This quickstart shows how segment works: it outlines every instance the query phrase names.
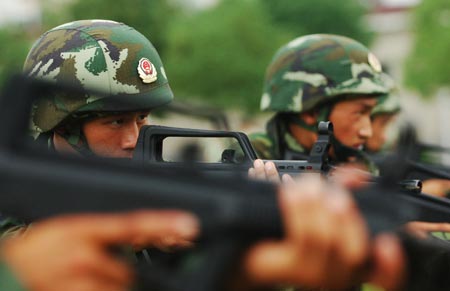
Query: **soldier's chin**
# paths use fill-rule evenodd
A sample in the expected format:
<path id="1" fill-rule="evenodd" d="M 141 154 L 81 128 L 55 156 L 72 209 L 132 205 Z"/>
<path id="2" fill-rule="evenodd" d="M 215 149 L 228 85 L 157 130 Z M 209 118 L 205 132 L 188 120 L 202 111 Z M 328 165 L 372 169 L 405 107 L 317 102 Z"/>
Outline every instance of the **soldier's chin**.
<path id="1" fill-rule="evenodd" d="M 133 156 L 133 152 L 124 150 L 125 151 L 120 150 L 118 151 L 99 149 L 94 149 L 92 150 L 95 155 L 101 158 L 112 159 L 131 159 Z"/>

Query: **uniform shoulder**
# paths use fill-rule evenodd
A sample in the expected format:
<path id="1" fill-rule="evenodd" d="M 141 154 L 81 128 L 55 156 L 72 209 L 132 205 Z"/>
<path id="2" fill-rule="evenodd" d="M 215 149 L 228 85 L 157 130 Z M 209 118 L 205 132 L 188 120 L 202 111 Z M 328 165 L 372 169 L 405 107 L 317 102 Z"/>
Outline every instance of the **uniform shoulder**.
<path id="1" fill-rule="evenodd" d="M 266 159 L 274 159 L 274 152 L 273 154 L 274 143 L 272 139 L 265 133 L 253 133 L 249 135 L 249 138 L 259 158 Z"/>
<path id="2" fill-rule="evenodd" d="M 8 267 L 1 261 L 0 262 L 0 282 L 3 282 L 0 286 L 0 291 L 26 291 L 26 289 L 22 285 L 17 279 Z"/>

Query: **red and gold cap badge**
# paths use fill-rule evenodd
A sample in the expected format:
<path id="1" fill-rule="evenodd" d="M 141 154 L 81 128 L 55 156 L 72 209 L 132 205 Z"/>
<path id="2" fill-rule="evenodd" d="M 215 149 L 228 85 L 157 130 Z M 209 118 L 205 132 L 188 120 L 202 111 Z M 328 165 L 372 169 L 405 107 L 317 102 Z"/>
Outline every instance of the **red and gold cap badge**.
<path id="1" fill-rule="evenodd" d="M 138 68 L 138 72 L 140 77 L 144 83 L 148 84 L 156 81 L 157 79 L 157 72 L 153 64 L 146 58 L 141 58 L 139 62 Z"/>

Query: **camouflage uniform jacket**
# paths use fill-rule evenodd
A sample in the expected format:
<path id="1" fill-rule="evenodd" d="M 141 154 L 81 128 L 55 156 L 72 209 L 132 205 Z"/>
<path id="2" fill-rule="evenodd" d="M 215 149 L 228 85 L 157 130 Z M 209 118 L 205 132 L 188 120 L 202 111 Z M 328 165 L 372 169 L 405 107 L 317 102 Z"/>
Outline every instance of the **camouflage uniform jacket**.
<path id="1" fill-rule="evenodd" d="M 1 281 L 0 287 L 0 291 L 25 291 L 25 289 L 11 272 L 9 268 L 4 264 L 0 261 L 0 283 Z"/>
<path id="2" fill-rule="evenodd" d="M 27 229 L 28 225 L 21 221 L 12 217 L 5 216 L 0 213 L 0 239 L 3 239 L 7 237 L 18 235 L 24 233 Z M 47 144 L 48 151 L 54 151 L 53 143 L 51 138 L 52 134 L 42 134 L 37 138 L 36 144 Z"/>
<path id="3" fill-rule="evenodd" d="M 285 125 L 278 116 L 276 116 L 270 120 L 267 125 L 267 129 L 266 133 L 254 133 L 249 136 L 251 142 L 259 158 L 275 160 L 303 160 L 308 159 L 309 153 L 303 146 L 298 143 L 294 137 L 290 134 Z"/>
<path id="4" fill-rule="evenodd" d="M 302 146 L 287 129 L 286 123 L 282 121 L 283 116 L 275 115 L 267 124 L 266 129 L 266 133 L 254 133 L 249 136 L 251 142 L 259 158 L 263 159 L 280 160 L 307 160 L 309 157 L 309 151 Z M 364 164 L 369 172 L 374 175 L 379 175 L 378 167 L 374 163 L 367 154 L 360 152 L 357 157 L 358 162 Z M 329 159 L 331 164 L 337 164 L 339 161 Z"/>

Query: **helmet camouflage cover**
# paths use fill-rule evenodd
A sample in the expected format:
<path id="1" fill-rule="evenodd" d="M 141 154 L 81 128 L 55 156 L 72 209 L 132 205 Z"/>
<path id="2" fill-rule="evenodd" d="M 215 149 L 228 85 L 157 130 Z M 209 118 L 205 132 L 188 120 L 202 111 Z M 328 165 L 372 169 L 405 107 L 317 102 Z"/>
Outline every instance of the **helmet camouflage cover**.
<path id="1" fill-rule="evenodd" d="M 393 89 L 387 94 L 381 96 L 378 100 L 377 104 L 373 109 L 371 113 L 372 117 L 377 115 L 386 114 L 391 114 L 393 115 L 399 113 L 401 109 L 400 98 L 399 93 L 397 89 Z"/>
<path id="2" fill-rule="evenodd" d="M 278 50 L 267 69 L 261 103 L 261 110 L 267 111 L 269 110 L 283 112 L 306 112 L 321 104 L 349 94 L 371 95 L 388 94 L 392 82 L 386 81 L 390 78 L 383 73 L 380 62 L 364 45 L 352 39 L 342 36 L 323 34 L 315 34 L 296 38 Z"/>
<path id="3" fill-rule="evenodd" d="M 124 24 L 105 20 L 85 20 L 68 23 L 57 27 L 45 33 L 38 39 L 31 49 L 24 64 L 24 73 L 31 77 L 69 85 L 84 91 L 102 92 L 101 96 L 95 96 L 91 94 L 59 94 L 38 100 L 34 109 L 33 121 L 40 131 L 45 132 L 54 129 L 64 121 L 98 112 L 114 112 L 146 110 L 163 105 L 171 101 L 173 97 L 161 60 L 156 50 L 148 39 L 134 29 Z"/>

